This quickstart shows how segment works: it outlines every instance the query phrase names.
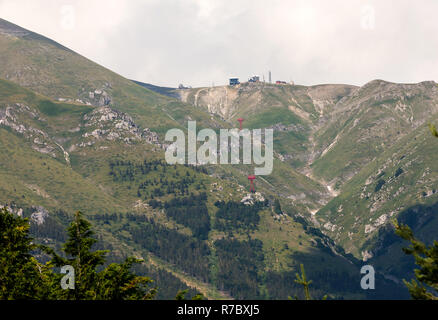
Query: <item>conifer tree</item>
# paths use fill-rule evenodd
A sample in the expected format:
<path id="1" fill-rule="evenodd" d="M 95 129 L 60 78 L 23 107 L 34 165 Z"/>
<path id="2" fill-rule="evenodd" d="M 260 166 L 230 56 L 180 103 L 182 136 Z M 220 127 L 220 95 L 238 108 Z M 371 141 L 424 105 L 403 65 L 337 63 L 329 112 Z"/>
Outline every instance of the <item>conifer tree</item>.
<path id="1" fill-rule="evenodd" d="M 31 237 L 29 237 L 29 225 L 28 220 L 12 214 L 5 207 L 0 210 L 0 299 L 47 299 L 53 296 L 50 288 L 53 284 L 50 267 L 39 263 L 30 253 L 36 250 L 40 247 L 33 243 Z"/>
<path id="2" fill-rule="evenodd" d="M 135 258 L 128 258 L 121 264 L 113 263 L 103 269 L 106 251 L 98 250 L 92 252 L 91 247 L 97 240 L 93 238 L 93 233 L 90 223 L 82 217 L 80 212 L 76 213 L 75 218 L 68 229 L 69 240 L 63 246 L 64 257 L 56 254 L 53 249 L 33 243 L 33 239 L 29 235 L 29 220 L 12 214 L 4 207 L 0 211 L 0 299 L 120 299 L 152 299 L 156 293 L 156 288 L 148 288 L 152 280 L 147 277 L 137 276 L 131 272 L 131 268 L 134 263 L 139 263 L 143 261 Z M 74 289 L 61 289 L 61 280 L 64 275 L 54 271 L 54 267 L 61 267 L 67 265 L 73 266 L 75 273 Z M 40 263 L 33 255 L 37 250 L 53 256 L 52 260 L 45 264 Z"/>
<path id="3" fill-rule="evenodd" d="M 306 300 L 311 300 L 311 298 L 309 290 L 309 285 L 313 282 L 310 280 L 309 282 L 306 278 L 306 276 L 303 264 L 300 265 L 301 269 L 301 275 L 297 273 L 296 274 L 296 278 L 295 282 L 302 285 L 305 293 L 305 296 Z"/>
<path id="4" fill-rule="evenodd" d="M 91 225 L 87 220 L 83 219 L 79 211 L 75 214 L 75 218 L 67 230 L 69 239 L 63 246 L 63 251 L 68 258 L 64 258 L 52 251 L 53 258 L 52 261 L 56 267 L 61 267 L 66 265 L 70 265 L 74 268 L 75 274 L 75 290 L 64 290 L 63 298 L 70 299 L 96 299 L 98 279 L 97 267 L 104 264 L 106 251 L 100 250 L 92 252 L 90 247 L 98 241 L 93 238 L 93 232 L 91 229 Z"/>
<path id="5" fill-rule="evenodd" d="M 411 242 L 411 245 L 407 248 L 403 248 L 403 250 L 406 254 L 414 256 L 416 264 L 421 268 L 414 271 L 416 279 L 412 279 L 410 282 L 403 280 L 405 284 L 408 288 L 412 298 L 418 300 L 438 300 L 438 241 L 435 240 L 432 246 L 428 247 L 414 236 L 412 230 L 406 225 L 399 225 L 397 221 L 394 221 L 395 229 L 396 234 L 406 240 Z"/>
<path id="6" fill-rule="evenodd" d="M 305 271 L 304 266 L 302 263 L 300 266 L 301 271 L 301 275 L 298 273 L 296 273 L 296 278 L 295 282 L 301 285 L 302 285 L 304 292 L 305 300 L 312 300 L 309 289 L 310 285 L 312 282 L 312 280 L 307 280 Z M 327 295 L 325 295 L 322 299 L 322 300 L 326 300 L 327 299 Z M 292 297 L 289 296 L 288 298 L 289 300 L 293 300 Z M 299 297 L 295 296 L 295 300 L 298 300 L 298 298 Z"/>
<path id="7" fill-rule="evenodd" d="M 73 266 L 75 273 L 75 287 L 71 290 L 63 290 L 61 296 L 63 299 L 74 299 L 78 300 L 87 299 L 96 299 L 100 300 L 113 299 L 152 299 L 156 293 L 156 289 L 149 289 L 148 285 L 153 281 L 149 278 L 135 275 L 129 270 L 134 263 L 140 263 L 143 261 L 135 258 L 127 258 L 123 264 L 112 263 L 100 272 L 98 270 L 105 262 L 105 258 L 106 250 L 100 250 L 92 251 L 90 247 L 98 241 L 93 237 L 94 233 L 91 229 L 91 224 L 83 218 L 81 212 L 75 213 L 75 218 L 68 229 L 69 240 L 63 245 L 63 251 L 68 258 L 61 257 L 53 251 L 53 264 L 59 267 L 67 265 Z"/>
<path id="8" fill-rule="evenodd" d="M 176 295 L 175 300 L 181 301 L 182 300 L 186 300 L 185 297 L 188 291 L 188 289 L 184 289 L 186 290 L 179 290 Z M 195 295 L 190 299 L 193 300 L 204 300 L 205 298 L 203 294 L 199 293 Z"/>

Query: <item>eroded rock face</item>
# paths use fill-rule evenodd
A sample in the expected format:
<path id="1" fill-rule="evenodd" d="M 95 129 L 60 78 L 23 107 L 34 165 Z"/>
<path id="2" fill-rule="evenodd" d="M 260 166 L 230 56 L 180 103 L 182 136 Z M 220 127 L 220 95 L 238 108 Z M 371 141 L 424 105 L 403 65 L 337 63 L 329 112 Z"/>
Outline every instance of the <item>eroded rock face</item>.
<path id="1" fill-rule="evenodd" d="M 255 201 L 256 202 L 262 202 L 266 200 L 260 192 L 256 192 L 254 193 L 249 193 L 241 199 L 241 203 L 245 204 L 246 205 L 253 205 Z"/>
<path id="2" fill-rule="evenodd" d="M 31 215 L 31 220 L 35 223 L 39 225 L 43 224 L 48 216 L 49 214 L 49 213 L 44 207 L 40 206 L 39 206 L 32 207 L 33 211 L 34 211 Z"/>
<path id="3" fill-rule="evenodd" d="M 45 128 L 50 125 L 37 109 L 33 108 L 21 103 L 0 105 L 0 124 L 7 127 L 26 138 L 33 149 L 38 152 L 45 154 L 58 159 L 63 159 L 70 165 L 70 157 L 69 153 L 76 149 L 94 145 L 97 141 L 116 141 L 131 144 L 135 142 L 143 142 L 156 145 L 163 148 L 167 145 L 160 143 L 158 134 L 152 131 L 148 128 L 141 128 L 137 126 L 129 115 L 106 106 L 96 108 L 83 116 L 83 122 L 75 124 L 73 128 L 66 131 L 73 135 L 62 139 L 57 138 L 46 132 Z M 79 140 L 74 138 L 73 143 L 66 146 L 75 134 L 82 130 L 83 132 Z"/>
<path id="4" fill-rule="evenodd" d="M 110 140 L 108 141 L 122 140 L 126 143 L 131 143 L 135 141 L 139 142 L 143 141 L 163 147 L 159 140 L 158 134 L 152 131 L 148 128 L 142 129 L 137 126 L 128 114 L 115 110 L 107 106 L 103 106 L 95 109 L 91 112 L 83 116 L 83 120 L 85 121 L 84 127 L 90 129 L 81 136 L 89 141 L 82 142 L 78 146 L 80 147 L 92 145 L 99 140 Z"/>
<path id="5" fill-rule="evenodd" d="M 32 124 L 25 120 L 34 120 L 42 122 L 46 122 L 46 119 L 40 116 L 38 111 L 22 103 L 17 103 L 4 106 L 0 106 L 0 124 L 10 128 L 14 131 L 22 135 L 32 143 L 32 148 L 41 153 L 47 154 L 55 158 L 57 157 L 57 147 L 50 138 L 47 133 L 31 125 Z"/>
<path id="6" fill-rule="evenodd" d="M 111 104 L 112 100 L 112 98 L 109 93 L 102 89 L 95 89 L 94 91 L 90 91 L 88 94 L 88 100 L 92 105 L 99 106 L 107 106 Z"/>

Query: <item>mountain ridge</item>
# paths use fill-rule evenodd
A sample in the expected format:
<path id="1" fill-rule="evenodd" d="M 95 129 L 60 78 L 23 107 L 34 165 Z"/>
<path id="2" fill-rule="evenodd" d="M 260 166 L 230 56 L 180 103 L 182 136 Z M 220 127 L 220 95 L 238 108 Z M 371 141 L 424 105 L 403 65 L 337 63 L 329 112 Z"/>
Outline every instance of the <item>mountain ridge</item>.
<path id="1" fill-rule="evenodd" d="M 116 248 L 119 255 L 125 250 L 142 256 L 153 255 L 174 267 L 179 278 L 186 274 L 218 290 L 214 295 L 219 297 L 222 290 L 234 298 L 287 298 L 288 285 L 294 293 L 293 277 L 302 262 L 315 281 L 318 295 L 330 292 L 334 298 L 387 297 L 401 290 L 400 283 L 382 280 L 382 290 L 374 294 L 361 291 L 359 287 L 360 266 L 364 260 L 378 263 L 378 274 L 397 278 L 406 275 L 406 269 L 396 271 L 396 265 L 404 259 L 399 255 L 392 261 L 384 258 L 386 238 L 390 236 L 390 217 L 380 218 L 389 207 L 394 218 L 418 204 L 431 206 L 437 197 L 436 167 L 432 157 L 421 150 L 433 151 L 433 141 L 429 139 L 425 122 L 437 120 L 437 83 L 396 84 L 374 79 L 363 87 L 324 84 L 309 87 L 293 85 L 242 84 L 236 87 L 199 88 L 178 90 L 182 101 L 151 91 L 88 60 L 40 38 L 13 38 L 0 32 L 0 105 L 0 143 L 5 151 L 0 159 L 1 201 L 30 215 L 42 205 L 58 223 L 65 223 L 65 216 L 77 209 L 84 210 L 97 228 L 104 244 Z M 163 162 L 164 133 L 171 128 L 186 128 L 187 121 L 196 120 L 200 128 L 234 128 L 238 117 L 245 118 L 243 126 L 250 129 L 270 128 L 274 130 L 274 173 L 256 180 L 257 195 L 247 193 L 247 177 L 252 168 L 247 166 L 171 166 Z M 436 220 L 428 226 L 419 223 L 417 230 L 430 234 Z M 56 247 L 57 241 L 52 232 L 46 239 Z M 396 193 L 406 183 L 411 189 Z M 273 206 L 277 199 L 281 207 Z"/>

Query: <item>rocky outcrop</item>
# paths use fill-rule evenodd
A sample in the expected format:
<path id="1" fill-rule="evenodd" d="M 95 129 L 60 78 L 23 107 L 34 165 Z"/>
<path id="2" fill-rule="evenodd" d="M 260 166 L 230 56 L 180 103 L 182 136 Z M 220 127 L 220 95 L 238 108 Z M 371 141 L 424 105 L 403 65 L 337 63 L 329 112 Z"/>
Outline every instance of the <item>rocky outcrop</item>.
<path id="1" fill-rule="evenodd" d="M 86 101 L 90 102 L 92 105 L 99 106 L 107 106 L 111 104 L 112 99 L 108 92 L 107 92 L 103 89 L 97 89 L 88 93 L 88 98 Z"/>
<path id="2" fill-rule="evenodd" d="M 77 145 L 80 147 L 89 146 L 100 140 L 105 140 L 112 141 L 121 140 L 128 144 L 135 142 L 144 142 L 162 147 L 165 145 L 159 142 L 159 138 L 157 133 L 152 131 L 148 128 L 142 129 L 137 126 L 129 115 L 111 108 L 107 106 L 103 106 L 95 109 L 91 112 L 84 115 L 83 119 L 85 123 L 83 127 L 88 130 L 81 136 L 86 139 Z"/>
<path id="3" fill-rule="evenodd" d="M 47 133 L 31 125 L 28 119 L 44 122 L 47 120 L 40 116 L 38 111 L 22 103 L 9 104 L 2 108 L 0 105 L 0 124 L 10 128 L 14 131 L 22 135 L 31 142 L 33 149 L 41 153 L 47 154 L 56 158 L 57 156 L 58 149 L 56 145 L 50 138 Z"/>
<path id="4" fill-rule="evenodd" d="M 35 224 L 40 225 L 44 223 L 49 214 L 49 213 L 44 207 L 40 206 L 33 206 L 32 209 L 31 219 Z"/>
<path id="5" fill-rule="evenodd" d="M 252 205 L 256 202 L 262 202 L 266 200 L 260 192 L 256 192 L 254 193 L 249 193 L 241 199 L 241 203 L 245 204 L 246 205 Z"/>

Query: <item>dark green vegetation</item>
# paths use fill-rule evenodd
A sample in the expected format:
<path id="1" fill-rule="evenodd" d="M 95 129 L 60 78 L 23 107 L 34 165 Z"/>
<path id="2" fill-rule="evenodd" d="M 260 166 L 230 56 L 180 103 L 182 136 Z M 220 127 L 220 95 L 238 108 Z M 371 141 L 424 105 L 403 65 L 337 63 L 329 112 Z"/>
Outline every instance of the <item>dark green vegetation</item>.
<path id="1" fill-rule="evenodd" d="M 233 239 L 220 239 L 215 242 L 216 253 L 218 262 L 218 272 L 216 276 L 216 285 L 221 289 L 229 291 L 234 298 L 241 299 L 255 299 L 264 297 L 260 290 L 259 284 L 261 281 L 261 272 L 264 268 L 264 257 L 262 248 L 264 244 L 259 240 L 240 241 Z"/>
<path id="2" fill-rule="evenodd" d="M 27 220 L 12 214 L 3 208 L 0 212 L 0 299 L 17 299 L 98 300 L 120 300 L 124 299 L 135 300 L 148 300 L 154 297 L 156 290 L 148 288 L 152 281 L 148 277 L 137 276 L 130 270 L 133 264 L 143 262 L 131 256 L 121 263 L 111 263 L 101 270 L 97 271 L 105 262 L 106 251 L 100 250 L 91 251 L 91 247 L 98 241 L 93 237 L 90 223 L 81 216 L 80 212 L 76 213 L 75 218 L 68 229 L 68 239 L 62 248 L 63 254 L 59 255 L 51 248 L 33 244 L 32 239 L 29 235 L 29 225 Z M 62 267 L 70 264 L 74 269 L 74 288 L 64 291 L 61 286 L 62 274 L 54 272 L 54 267 Z M 34 250 L 39 250 L 51 256 L 51 260 L 44 264 L 37 261 L 32 255 Z"/>
<path id="3" fill-rule="evenodd" d="M 207 172 L 204 168 L 184 166 L 169 165 L 165 162 L 161 160 L 157 160 L 149 161 L 145 160 L 141 163 L 134 163 L 130 161 L 116 160 L 109 163 L 110 170 L 109 175 L 113 177 L 113 182 L 123 182 L 128 183 L 128 189 L 136 191 L 139 198 L 148 199 L 156 197 L 162 197 L 166 195 L 187 195 L 191 192 L 200 190 L 206 188 L 204 182 L 209 181 L 205 176 Z M 207 200 L 205 193 L 201 200 Z"/>
<path id="4" fill-rule="evenodd" d="M 411 245 L 407 248 L 403 248 L 403 250 L 406 254 L 411 255 L 415 258 L 415 262 L 421 268 L 415 270 L 415 280 L 413 279 L 409 282 L 405 280 L 404 281 L 413 299 L 422 300 L 438 300 L 438 241 L 434 241 L 433 245 L 429 247 L 415 237 L 411 229 L 406 225 L 399 225 L 396 221 L 395 225 L 396 233 L 405 240 L 410 241 Z"/>
<path id="5" fill-rule="evenodd" d="M 260 220 L 259 211 L 266 207 L 267 207 L 267 202 L 256 202 L 253 206 L 248 206 L 242 203 L 230 202 L 225 203 L 225 202 L 218 201 L 214 205 L 220 209 L 216 212 L 215 219 L 215 229 L 226 232 L 231 232 L 234 230 L 239 230 L 247 232 L 256 230 Z"/>
<path id="6" fill-rule="evenodd" d="M 203 281 L 209 281 L 209 262 L 208 257 L 210 253 L 210 249 L 205 243 L 191 237 L 170 229 L 164 228 L 152 220 L 144 223 L 136 223 L 136 227 L 131 227 L 126 230 L 130 233 L 132 240 L 159 257 L 178 266 L 183 271 Z"/>
<path id="7" fill-rule="evenodd" d="M 285 299 L 289 296 L 300 296 L 300 285 L 294 282 L 301 264 L 305 264 L 308 277 L 312 279 L 311 296 L 318 299 L 327 294 L 329 298 L 403 298 L 409 295 L 401 279 L 409 277 L 414 261 L 407 259 L 401 250 L 402 244 L 388 222 L 394 217 L 407 220 L 414 231 L 426 242 L 436 238 L 437 166 L 433 156 L 438 145 L 427 129 L 427 122 L 436 123 L 438 88 L 432 81 L 404 86 L 376 80 L 360 88 L 346 85 L 299 86 L 258 83 L 239 86 L 176 90 L 165 88 L 166 96 L 136 84 L 37 34 L 0 19 L 0 203 L 31 218 L 30 231 L 37 241 L 59 251 L 68 238 L 64 231 L 76 209 L 84 212 L 96 231 L 98 249 L 109 249 L 108 261 L 121 263 L 129 256 L 142 257 L 146 262 L 132 268 L 156 281 L 158 298 L 174 298 L 176 292 L 188 289 L 190 297 L 202 292 L 208 298 L 256 298 Z M 244 128 L 274 128 L 274 172 L 269 176 L 256 178 L 256 189 L 261 193 L 247 197 L 248 174 L 253 174 L 253 167 L 245 165 L 192 166 L 170 165 L 164 162 L 164 133 L 171 128 L 187 129 L 187 120 L 197 120 L 197 128 L 234 128 L 238 117 L 245 117 Z M 375 266 L 379 283 L 375 292 L 366 292 L 360 289 L 360 268 L 364 259 Z"/>
<path id="8" fill-rule="evenodd" d="M 194 196 L 182 198 L 175 198 L 169 201 L 164 204 L 165 212 L 168 217 L 173 219 L 178 223 L 183 225 L 191 229 L 194 237 L 204 240 L 208 238 L 208 234 L 210 230 L 210 217 L 208 213 L 208 209 L 206 205 L 207 197 L 206 193 L 202 192 L 199 196 Z"/>

